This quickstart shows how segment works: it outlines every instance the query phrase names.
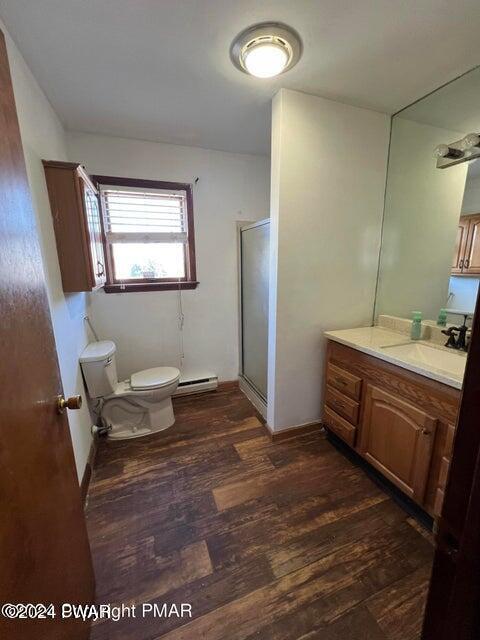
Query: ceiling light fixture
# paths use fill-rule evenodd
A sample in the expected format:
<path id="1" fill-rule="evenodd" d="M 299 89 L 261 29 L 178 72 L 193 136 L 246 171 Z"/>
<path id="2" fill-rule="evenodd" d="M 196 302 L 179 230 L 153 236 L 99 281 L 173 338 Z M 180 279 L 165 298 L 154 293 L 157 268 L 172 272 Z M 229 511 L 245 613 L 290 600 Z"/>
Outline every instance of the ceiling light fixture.
<path id="1" fill-rule="evenodd" d="M 299 61 L 302 51 L 302 45 L 298 34 L 291 28 L 283 24 L 270 22 L 258 24 L 248 28 L 239 34 L 232 44 L 230 50 L 230 54 L 233 64 L 242 71 L 259 78 L 268 78 L 276 76 L 292 68 Z"/>

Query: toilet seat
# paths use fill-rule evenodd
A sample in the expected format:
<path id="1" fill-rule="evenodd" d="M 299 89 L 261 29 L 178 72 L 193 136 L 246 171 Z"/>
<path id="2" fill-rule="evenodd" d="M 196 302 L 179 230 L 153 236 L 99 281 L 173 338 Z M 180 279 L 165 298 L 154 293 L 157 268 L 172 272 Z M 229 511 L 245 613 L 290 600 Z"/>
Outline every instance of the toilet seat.
<path id="1" fill-rule="evenodd" d="M 169 385 L 175 382 L 179 379 L 180 374 L 179 370 L 173 367 L 155 367 L 132 374 L 130 381 L 131 391 L 146 391 L 161 388 Z"/>

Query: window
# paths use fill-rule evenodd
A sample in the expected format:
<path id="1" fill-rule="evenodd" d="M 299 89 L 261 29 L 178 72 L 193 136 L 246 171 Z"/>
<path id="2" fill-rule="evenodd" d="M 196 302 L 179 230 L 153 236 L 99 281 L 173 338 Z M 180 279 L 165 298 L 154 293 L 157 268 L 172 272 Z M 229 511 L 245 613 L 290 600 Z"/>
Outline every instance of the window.
<path id="1" fill-rule="evenodd" d="M 186 184 L 94 176 L 99 191 L 102 212 L 103 232 L 107 262 L 107 278 L 105 292 L 140 291 L 197 287 L 195 260 L 192 193 L 191 185 Z"/>

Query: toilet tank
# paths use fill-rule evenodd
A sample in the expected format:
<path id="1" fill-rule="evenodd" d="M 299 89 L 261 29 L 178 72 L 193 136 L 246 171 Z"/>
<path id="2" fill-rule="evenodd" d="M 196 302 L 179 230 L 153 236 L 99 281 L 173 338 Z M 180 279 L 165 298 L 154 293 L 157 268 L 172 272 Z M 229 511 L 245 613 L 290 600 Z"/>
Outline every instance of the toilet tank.
<path id="1" fill-rule="evenodd" d="M 95 342 L 88 344 L 79 359 L 90 398 L 95 398 L 107 396 L 113 393 L 118 382 L 115 357 L 116 347 L 113 341 L 108 340 Z"/>

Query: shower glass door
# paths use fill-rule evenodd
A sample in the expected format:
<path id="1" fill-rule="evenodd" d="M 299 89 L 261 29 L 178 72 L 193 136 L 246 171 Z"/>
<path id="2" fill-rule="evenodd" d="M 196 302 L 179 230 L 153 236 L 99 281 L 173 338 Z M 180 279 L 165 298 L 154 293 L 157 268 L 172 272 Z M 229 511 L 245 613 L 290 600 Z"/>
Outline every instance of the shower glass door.
<path id="1" fill-rule="evenodd" d="M 265 401 L 267 396 L 268 321 L 269 265 L 269 237 L 270 223 L 268 219 L 243 227 L 240 232 L 241 256 L 241 328 L 242 332 L 241 341 L 241 364 L 243 377 Z"/>

